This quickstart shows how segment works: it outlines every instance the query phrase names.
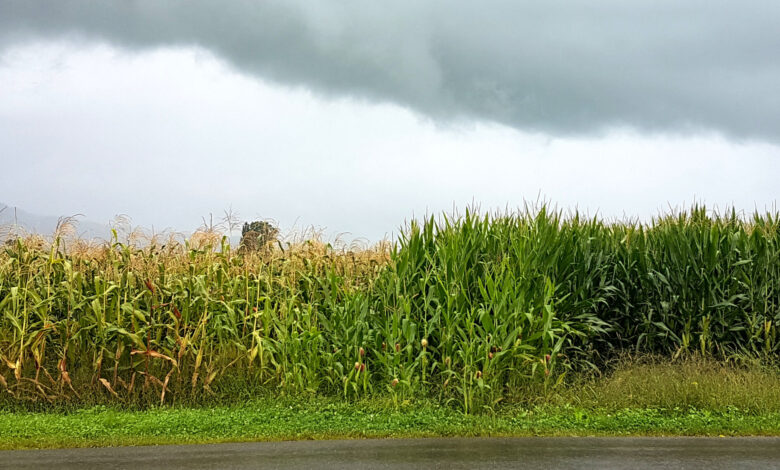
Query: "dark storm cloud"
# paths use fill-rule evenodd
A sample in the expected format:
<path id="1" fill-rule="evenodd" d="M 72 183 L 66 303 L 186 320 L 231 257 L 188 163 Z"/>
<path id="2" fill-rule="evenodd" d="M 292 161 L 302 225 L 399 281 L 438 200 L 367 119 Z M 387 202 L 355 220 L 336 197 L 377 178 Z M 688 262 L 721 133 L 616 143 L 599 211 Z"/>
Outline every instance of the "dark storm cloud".
<path id="1" fill-rule="evenodd" d="M 462 0 L 370 2 L 362 0 L 342 1 L 154 0 L 98 1 L 76 0 L 0 0 L 0 40 L 4 46 L 31 39 L 68 37 L 98 39 L 132 50 L 174 45 L 196 45 L 210 50 L 243 71 L 284 84 L 305 86 L 323 93 L 399 103 L 437 119 L 477 119 L 501 122 L 517 128 L 559 134 L 588 134 L 615 126 L 630 126 L 645 132 L 716 130 L 732 137 L 780 141 L 780 2 L 719 0 L 598 0 L 470 1 Z"/>

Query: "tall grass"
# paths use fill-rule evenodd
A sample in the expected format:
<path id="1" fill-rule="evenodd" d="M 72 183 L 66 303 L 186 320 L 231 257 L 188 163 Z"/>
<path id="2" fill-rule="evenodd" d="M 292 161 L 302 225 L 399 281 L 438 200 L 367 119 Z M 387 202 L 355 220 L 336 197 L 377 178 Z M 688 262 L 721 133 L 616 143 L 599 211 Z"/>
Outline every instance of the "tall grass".
<path id="1" fill-rule="evenodd" d="M 693 353 L 718 359 L 740 354 L 772 362 L 778 358 L 777 324 L 780 319 L 780 227 L 776 214 L 755 215 L 747 221 L 733 211 L 719 216 L 701 207 L 655 219 L 649 225 L 631 221 L 611 223 L 543 208 L 508 214 L 466 214 L 411 223 L 397 242 L 359 250 L 333 247 L 313 239 L 252 252 L 233 252 L 222 237 L 198 236 L 183 242 L 148 243 L 142 246 L 117 240 L 94 247 L 20 239 L 8 243 L 0 255 L 0 393 L 15 399 L 55 401 L 97 395 L 109 400 L 167 403 L 199 399 L 240 384 L 242 391 L 265 390 L 294 394 L 325 394 L 352 397 L 381 394 L 399 403 L 417 397 L 434 398 L 469 412 L 490 407 L 529 384 L 550 388 L 565 379 L 567 371 L 598 366 L 624 349 L 673 356 Z"/>

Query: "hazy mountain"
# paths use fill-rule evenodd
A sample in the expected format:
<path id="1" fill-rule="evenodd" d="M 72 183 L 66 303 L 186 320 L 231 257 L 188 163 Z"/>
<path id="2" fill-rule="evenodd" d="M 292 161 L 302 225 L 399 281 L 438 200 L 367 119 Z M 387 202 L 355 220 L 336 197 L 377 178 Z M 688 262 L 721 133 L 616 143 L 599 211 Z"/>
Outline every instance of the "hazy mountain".
<path id="1" fill-rule="evenodd" d="M 16 226 L 21 227 L 24 231 L 44 235 L 51 235 L 57 226 L 60 216 L 42 215 L 30 213 L 15 207 L 0 202 L 0 227 Z M 83 238 L 101 238 L 106 239 L 110 238 L 110 227 L 106 224 L 100 224 L 86 219 L 82 216 L 78 216 L 74 219 L 77 221 L 76 229 L 79 236 Z"/>

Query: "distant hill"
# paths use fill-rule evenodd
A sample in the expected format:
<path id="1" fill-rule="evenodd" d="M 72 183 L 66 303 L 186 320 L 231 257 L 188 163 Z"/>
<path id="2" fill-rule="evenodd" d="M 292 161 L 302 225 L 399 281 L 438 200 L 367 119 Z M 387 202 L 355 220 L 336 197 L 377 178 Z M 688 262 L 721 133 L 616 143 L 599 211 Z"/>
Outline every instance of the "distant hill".
<path id="1" fill-rule="evenodd" d="M 0 227 L 6 227 L 16 225 L 28 232 L 46 236 L 53 234 L 60 217 L 56 216 L 40 215 L 27 212 L 18 208 L 13 207 L 0 202 Z M 78 222 L 76 226 L 78 235 L 83 238 L 97 238 L 106 239 L 110 238 L 110 227 L 106 224 L 101 224 L 88 220 L 80 216 L 75 219 Z"/>

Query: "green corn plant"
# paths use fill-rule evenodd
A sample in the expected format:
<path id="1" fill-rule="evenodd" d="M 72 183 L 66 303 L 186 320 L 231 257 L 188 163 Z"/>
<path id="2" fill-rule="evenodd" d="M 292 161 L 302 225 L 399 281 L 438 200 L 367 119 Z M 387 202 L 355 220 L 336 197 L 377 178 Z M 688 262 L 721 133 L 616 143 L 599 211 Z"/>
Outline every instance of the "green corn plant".
<path id="1" fill-rule="evenodd" d="M 733 211 L 716 213 L 701 206 L 655 218 L 646 224 L 635 221 L 609 222 L 559 211 L 549 206 L 525 207 L 516 212 L 488 214 L 469 209 L 463 213 L 412 221 L 395 242 L 370 248 L 336 247 L 316 239 L 266 245 L 268 249 L 232 251 L 225 238 L 211 231 L 196 234 L 186 240 L 120 240 L 117 234 L 106 244 L 90 245 L 60 236 L 49 242 L 37 238 L 17 239 L 0 250 L 0 400 L 56 401 L 67 400 L 168 404 L 261 389 L 288 394 L 324 394 L 353 399 L 386 393 L 397 405 L 416 398 L 435 399 L 470 413 L 485 411 L 530 385 L 554 388 L 573 370 L 596 368 L 624 349 L 671 356 L 692 353 L 720 357 L 747 355 L 773 362 L 778 358 L 777 326 L 780 318 L 780 219 L 776 214 L 754 214 L 747 219 Z"/>

